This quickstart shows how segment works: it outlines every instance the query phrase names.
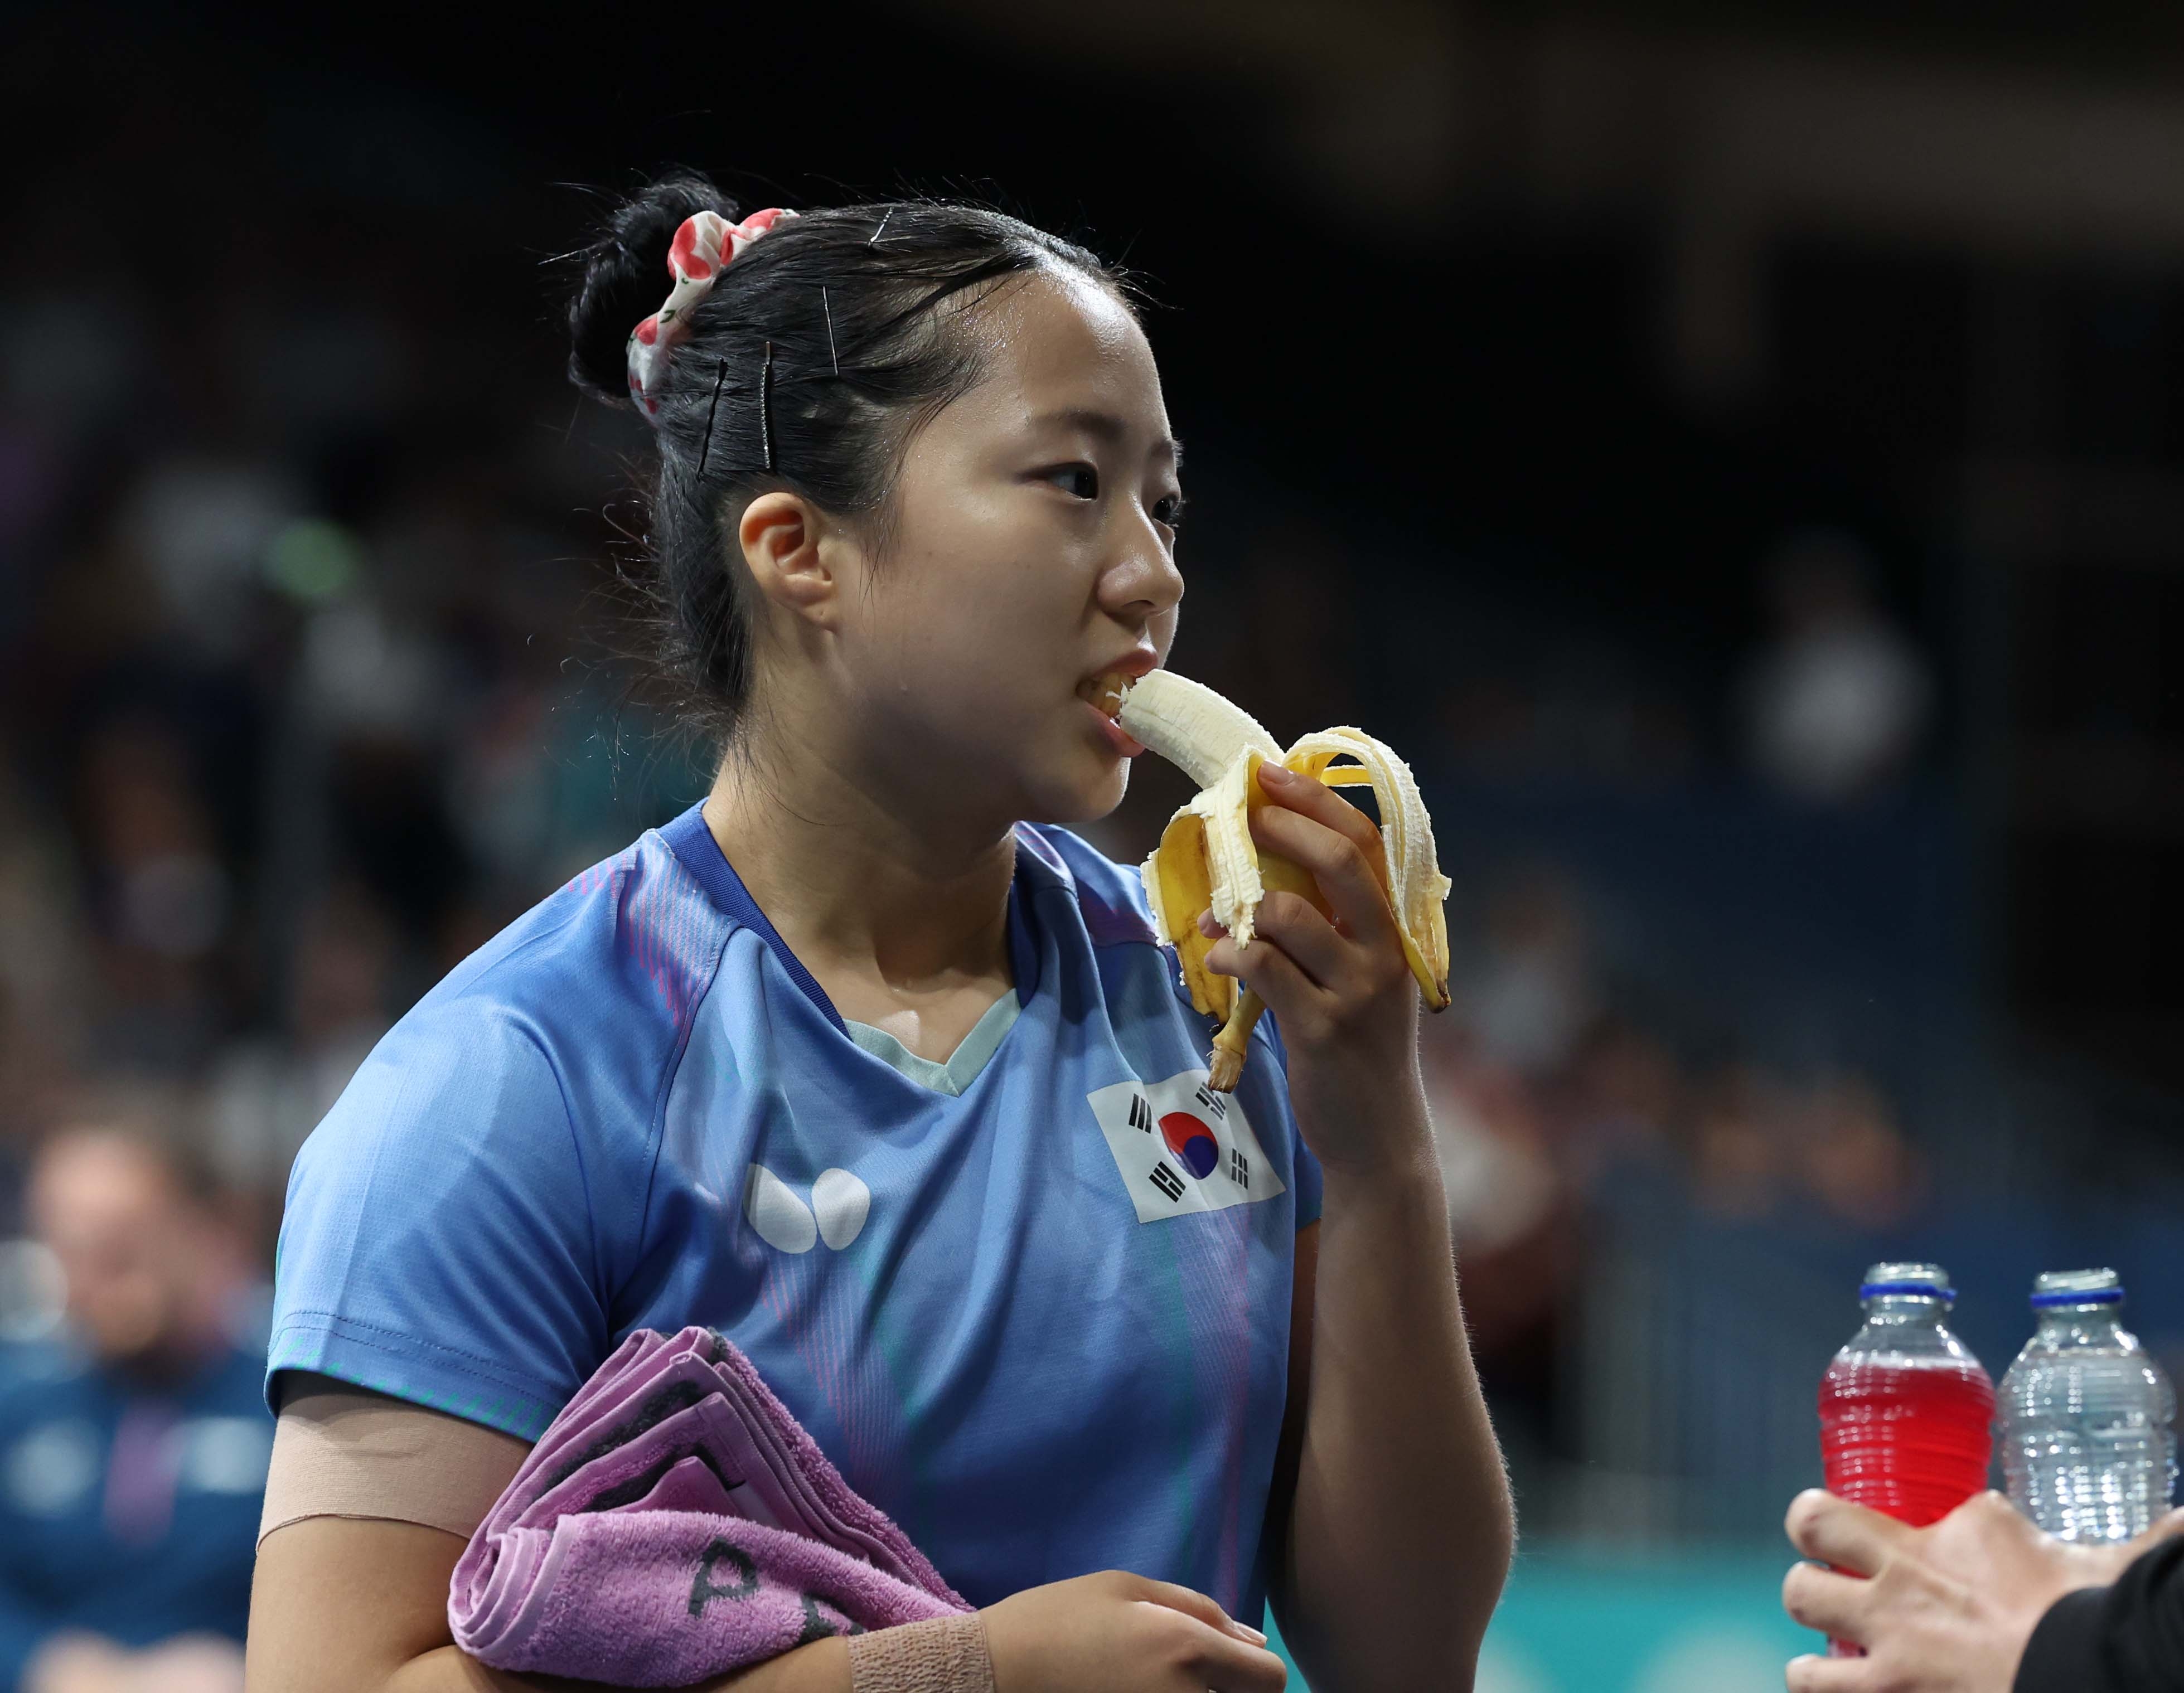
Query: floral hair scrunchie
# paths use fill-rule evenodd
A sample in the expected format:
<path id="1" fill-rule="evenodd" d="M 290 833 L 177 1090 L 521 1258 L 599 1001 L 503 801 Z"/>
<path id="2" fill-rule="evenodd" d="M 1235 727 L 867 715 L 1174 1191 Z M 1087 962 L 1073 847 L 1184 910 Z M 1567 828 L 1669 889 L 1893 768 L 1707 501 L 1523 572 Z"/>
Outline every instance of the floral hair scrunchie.
<path id="1" fill-rule="evenodd" d="M 638 324 L 629 337 L 627 350 L 629 387 L 632 398 L 650 418 L 657 415 L 659 390 L 671 349 L 690 335 L 690 315 L 733 260 L 783 220 L 796 217 L 794 211 L 772 208 L 755 212 L 736 224 L 711 211 L 699 212 L 681 224 L 671 246 L 667 265 L 675 283 L 662 309 Z"/>

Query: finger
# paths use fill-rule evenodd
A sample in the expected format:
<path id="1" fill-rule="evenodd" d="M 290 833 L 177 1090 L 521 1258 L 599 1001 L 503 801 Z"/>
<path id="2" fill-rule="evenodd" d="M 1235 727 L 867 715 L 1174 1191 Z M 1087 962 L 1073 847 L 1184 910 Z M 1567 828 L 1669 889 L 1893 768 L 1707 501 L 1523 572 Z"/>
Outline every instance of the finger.
<path id="1" fill-rule="evenodd" d="M 1801 1625 L 1827 1634 L 1830 1638 L 1869 1645 L 1865 1612 L 1874 1589 L 1871 1581 L 1831 1572 L 1815 1564 L 1802 1563 L 1793 1567 L 1785 1578 L 1781 1601 L 1786 1612 Z"/>
<path id="2" fill-rule="evenodd" d="M 1870 1658 L 1830 1658 L 1809 1654 L 1791 1660 L 1786 1669 L 1786 1685 L 1789 1693 L 1869 1693 L 1880 1685 L 1875 1679 Z"/>
<path id="3" fill-rule="evenodd" d="M 1270 762 L 1260 767 L 1261 790 L 1278 805 L 1296 811 L 1345 834 L 1358 846 L 1384 888 L 1388 881 L 1384 842 L 1380 829 L 1362 809 L 1320 781 Z"/>
<path id="4" fill-rule="evenodd" d="M 1329 985 L 1325 977 L 1333 975 L 1347 958 L 1341 950 L 1345 943 L 1326 918 L 1306 899 L 1284 891 L 1264 894 L 1254 914 L 1254 935 L 1266 934 L 1322 986 Z M 1195 924 L 1201 935 L 1216 942 L 1229 934 L 1209 908 L 1200 912 Z M 1218 973 L 1234 974 L 1234 970 L 1223 970 Z"/>
<path id="5" fill-rule="evenodd" d="M 1250 823 L 1255 844 L 1288 859 L 1311 872 L 1335 919 L 1346 933 L 1360 942 L 1399 944 L 1392 905 L 1364 849 L 1347 835 L 1311 817 L 1282 806 L 1268 806 L 1254 814 Z"/>
<path id="6" fill-rule="evenodd" d="M 1814 1488 L 1799 1494 L 1793 1501 L 1786 1518 L 1786 1531 L 1792 1544 L 1806 1557 L 1869 1577 L 1915 1531 L 1888 1517 Z"/>
<path id="7" fill-rule="evenodd" d="M 1189 1669 L 1195 1681 L 1201 1679 L 1214 1693 L 1280 1693 L 1286 1683 L 1286 1668 L 1281 1659 L 1266 1648 L 1234 1638 L 1226 1632 L 1201 1625 L 1194 1619 L 1184 1625 L 1196 1631 L 1189 1656 Z"/>
<path id="8" fill-rule="evenodd" d="M 1183 1585 L 1141 1577 L 1133 1579 L 1132 1596 L 1150 1602 L 1161 1604 L 1221 1631 L 1245 1630 L 1240 1637 L 1262 1643 L 1267 1636 L 1230 1618 L 1219 1603 L 1208 1596 Z"/>
<path id="9" fill-rule="evenodd" d="M 1254 917 L 1254 938 L 1262 938 L 1276 947 L 1318 986 L 1340 993 L 1359 962 L 1358 944 L 1339 933 L 1329 920 L 1301 895 L 1276 891 L 1264 896 Z"/>
<path id="10" fill-rule="evenodd" d="M 1273 1010 L 1286 1033 L 1302 1034 L 1308 1019 L 1318 1018 L 1328 999 L 1327 991 L 1306 974 L 1294 960 L 1272 941 L 1256 938 L 1248 946 L 1239 949 L 1233 938 L 1224 937 L 1208 950 L 1205 961 L 1207 970 L 1240 979 Z"/>

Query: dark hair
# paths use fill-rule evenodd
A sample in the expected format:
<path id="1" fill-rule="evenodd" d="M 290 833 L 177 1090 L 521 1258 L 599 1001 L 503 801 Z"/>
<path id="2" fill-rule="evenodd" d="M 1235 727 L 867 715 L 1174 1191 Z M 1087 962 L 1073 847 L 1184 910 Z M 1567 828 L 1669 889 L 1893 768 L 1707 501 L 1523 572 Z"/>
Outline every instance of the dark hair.
<path id="1" fill-rule="evenodd" d="M 800 493 L 832 515 L 883 525 L 902 452 L 917 424 L 975 385 L 982 371 L 982 345 L 937 309 L 958 296 L 972 304 L 1000 280 L 1049 267 L 1076 270 L 1127 298 L 1122 276 L 1088 250 L 987 207 L 924 201 L 898 201 L 810 210 L 782 222 L 738 256 L 690 315 L 690 337 L 674 348 L 656 390 L 657 469 L 646 489 L 640 588 L 660 667 L 694 721 L 727 738 L 747 704 L 751 677 L 749 615 L 727 524 L 756 493 L 778 487 Z M 705 177 L 686 171 L 665 177 L 615 209 L 582 257 L 583 281 L 569 309 L 571 381 L 600 399 L 627 405 L 627 341 L 638 322 L 660 308 L 671 282 L 666 259 L 676 231 L 688 216 L 710 209 L 733 221 L 738 210 Z"/>

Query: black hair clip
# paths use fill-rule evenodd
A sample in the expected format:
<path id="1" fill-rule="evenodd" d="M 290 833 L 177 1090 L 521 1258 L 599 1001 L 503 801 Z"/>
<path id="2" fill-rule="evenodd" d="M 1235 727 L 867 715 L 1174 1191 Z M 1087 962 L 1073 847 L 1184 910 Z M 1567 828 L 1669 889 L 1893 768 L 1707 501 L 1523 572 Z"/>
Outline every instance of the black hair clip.
<path id="1" fill-rule="evenodd" d="M 698 474 L 702 478 L 709 454 L 710 437 L 713 432 L 719 399 L 726 372 L 726 360 L 723 357 L 719 362 L 719 368 L 709 408 L 707 425 L 702 446 Z"/>
<path id="2" fill-rule="evenodd" d="M 765 469 L 771 474 L 776 470 L 775 454 L 771 426 L 771 402 L 772 385 L 773 347 L 770 340 L 766 342 L 761 379 L 761 442 Z"/>

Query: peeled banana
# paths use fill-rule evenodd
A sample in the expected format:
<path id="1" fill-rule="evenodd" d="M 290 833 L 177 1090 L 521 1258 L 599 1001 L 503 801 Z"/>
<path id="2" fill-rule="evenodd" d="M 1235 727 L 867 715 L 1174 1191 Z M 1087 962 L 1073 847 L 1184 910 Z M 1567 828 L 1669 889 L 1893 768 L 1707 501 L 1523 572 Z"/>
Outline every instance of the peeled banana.
<path id="1" fill-rule="evenodd" d="M 1205 967 L 1212 943 L 1198 932 L 1197 916 L 1207 908 L 1240 947 L 1251 942 L 1257 906 L 1268 891 L 1295 891 L 1330 916 L 1312 874 L 1281 856 L 1256 848 L 1250 834 L 1250 816 L 1269 802 L 1256 778 L 1260 765 L 1269 760 L 1332 786 L 1371 785 L 1381 821 L 1379 872 L 1412 971 L 1430 1010 L 1447 1007 L 1449 956 L 1443 905 L 1451 885 L 1437 866 L 1431 824 L 1409 767 L 1383 743 L 1352 727 L 1336 727 L 1305 736 L 1284 752 L 1249 714 L 1202 684 L 1164 669 L 1135 679 L 1109 677 L 1095 699 L 1129 736 L 1184 771 L 1201 791 L 1173 816 L 1141 872 L 1156 930 L 1177 947 L 1194 1005 L 1202 1014 L 1223 1019 L 1209 1059 L 1209 1089 L 1232 1092 L 1240 1078 L 1251 1030 L 1265 1006 L 1256 993 Z"/>

